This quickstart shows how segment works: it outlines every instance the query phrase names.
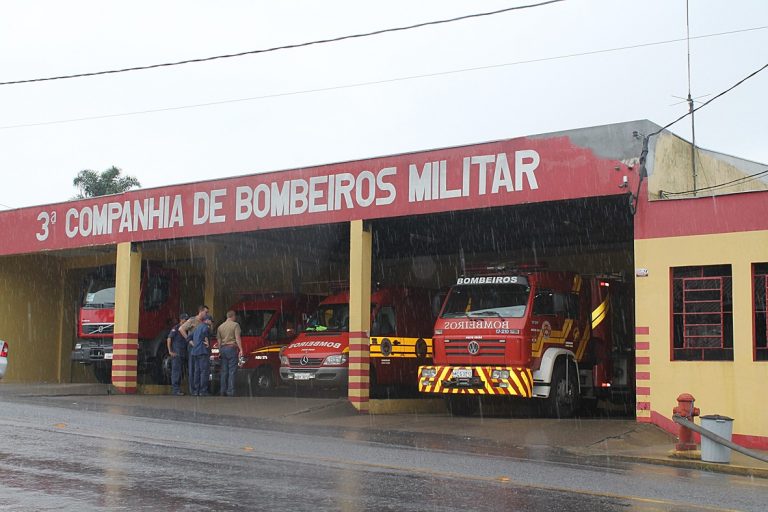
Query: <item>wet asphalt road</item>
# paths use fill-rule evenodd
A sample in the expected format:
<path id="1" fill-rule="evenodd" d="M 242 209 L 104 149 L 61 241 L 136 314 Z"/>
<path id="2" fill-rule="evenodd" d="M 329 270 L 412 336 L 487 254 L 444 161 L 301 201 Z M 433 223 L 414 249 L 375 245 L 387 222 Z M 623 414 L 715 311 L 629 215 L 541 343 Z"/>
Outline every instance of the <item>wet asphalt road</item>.
<path id="1" fill-rule="evenodd" d="M 428 444 L 412 440 L 400 447 L 397 440 L 348 429 L 341 438 L 313 430 L 284 432 L 274 426 L 210 424 L 198 415 L 175 415 L 173 419 L 130 416 L 118 407 L 96 411 L 80 409 L 74 401 L 62 408 L 33 399 L 0 399 L 0 510 L 343 510 L 582 511 L 765 510 L 768 502 L 768 481 L 647 465 L 623 465 L 607 468 L 587 466 L 548 455 L 544 461 L 523 457 L 494 457 L 465 451 L 451 438 L 444 443 L 433 437 Z"/>

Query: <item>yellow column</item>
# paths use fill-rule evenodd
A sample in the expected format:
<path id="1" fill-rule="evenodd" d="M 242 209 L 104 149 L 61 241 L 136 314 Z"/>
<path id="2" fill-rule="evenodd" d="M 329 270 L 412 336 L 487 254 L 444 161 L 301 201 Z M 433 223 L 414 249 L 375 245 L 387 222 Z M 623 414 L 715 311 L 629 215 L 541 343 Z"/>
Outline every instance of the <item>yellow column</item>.
<path id="1" fill-rule="evenodd" d="M 368 412 L 369 390 L 369 375 L 370 353 L 369 349 L 371 278 L 372 239 L 370 231 L 361 219 L 350 222 L 350 297 L 349 370 L 348 399 L 359 412 Z"/>
<path id="2" fill-rule="evenodd" d="M 113 345 L 112 383 L 119 392 L 131 394 L 136 393 L 137 389 L 138 326 L 139 320 L 142 252 L 139 245 L 129 242 L 124 242 L 117 245 L 115 308 L 115 319 Z"/>
<path id="3" fill-rule="evenodd" d="M 215 285 L 216 267 L 216 246 L 209 244 L 204 248 L 205 268 L 204 299 L 204 304 L 209 307 L 209 313 L 215 318 L 220 312 L 216 311 L 216 289 Z"/>

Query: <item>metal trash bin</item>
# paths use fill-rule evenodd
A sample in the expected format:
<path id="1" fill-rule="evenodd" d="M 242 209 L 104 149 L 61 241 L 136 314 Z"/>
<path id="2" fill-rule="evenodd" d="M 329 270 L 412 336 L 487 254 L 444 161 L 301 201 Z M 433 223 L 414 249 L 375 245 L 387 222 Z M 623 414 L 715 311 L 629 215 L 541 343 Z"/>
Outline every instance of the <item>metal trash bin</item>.
<path id="1" fill-rule="evenodd" d="M 730 463 L 731 453 L 731 449 L 703 436 L 701 438 L 701 460 L 707 462 L 726 463 Z M 732 431 L 733 419 L 731 418 L 719 415 L 706 415 L 700 417 L 701 421 L 701 427 L 729 441 L 732 441 Z"/>

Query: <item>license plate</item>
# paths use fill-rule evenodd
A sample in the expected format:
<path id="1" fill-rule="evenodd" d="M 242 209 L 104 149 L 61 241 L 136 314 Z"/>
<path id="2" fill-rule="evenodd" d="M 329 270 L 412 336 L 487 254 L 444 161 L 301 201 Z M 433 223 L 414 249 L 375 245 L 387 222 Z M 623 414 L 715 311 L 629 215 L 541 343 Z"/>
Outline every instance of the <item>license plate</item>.
<path id="1" fill-rule="evenodd" d="M 294 379 L 297 380 L 308 380 L 313 379 L 314 375 L 310 373 L 295 373 L 294 375 Z"/>
<path id="2" fill-rule="evenodd" d="M 455 368 L 457 369 L 453 369 L 452 376 L 454 378 L 463 379 L 467 379 L 472 377 L 472 371 L 471 369 L 467 369 Z"/>
<path id="3" fill-rule="evenodd" d="M 108 360 L 112 360 L 113 358 L 113 353 L 111 352 L 104 354 L 104 359 Z"/>

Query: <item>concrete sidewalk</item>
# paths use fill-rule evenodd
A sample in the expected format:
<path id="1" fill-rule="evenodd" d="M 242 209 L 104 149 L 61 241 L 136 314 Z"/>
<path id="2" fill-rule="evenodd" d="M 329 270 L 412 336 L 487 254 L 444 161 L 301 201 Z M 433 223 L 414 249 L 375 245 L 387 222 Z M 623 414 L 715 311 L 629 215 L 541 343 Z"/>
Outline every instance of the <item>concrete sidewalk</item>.
<path id="1" fill-rule="evenodd" d="M 451 417 L 439 400 L 377 400 L 371 402 L 373 414 L 359 414 L 345 398 L 326 394 L 312 397 L 294 395 L 282 390 L 281 396 L 221 398 L 160 395 L 165 388 L 149 389 L 153 394 L 133 395 L 115 395 L 109 386 L 96 384 L 0 384 L 0 397 L 35 401 L 44 400 L 52 405 L 83 406 L 96 410 L 182 420 L 192 414 L 210 421 L 223 422 L 230 421 L 252 426 L 267 425 L 290 428 L 316 428 L 331 435 L 353 436 L 355 431 L 378 436 L 385 442 L 387 438 L 400 440 L 417 436 L 422 446 L 431 439 L 454 438 L 466 448 L 531 457 L 556 452 L 579 460 L 603 465 L 618 461 L 661 465 L 764 478 L 768 478 L 768 464 L 732 451 L 731 464 L 712 463 L 673 457 L 674 437 L 653 425 L 641 424 L 629 419 L 576 418 L 567 420 L 497 417 Z"/>

